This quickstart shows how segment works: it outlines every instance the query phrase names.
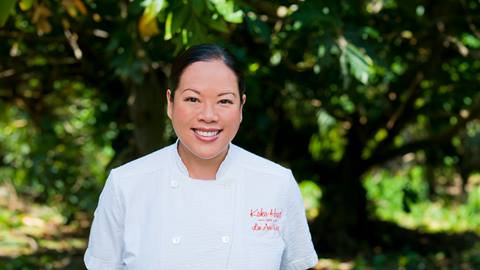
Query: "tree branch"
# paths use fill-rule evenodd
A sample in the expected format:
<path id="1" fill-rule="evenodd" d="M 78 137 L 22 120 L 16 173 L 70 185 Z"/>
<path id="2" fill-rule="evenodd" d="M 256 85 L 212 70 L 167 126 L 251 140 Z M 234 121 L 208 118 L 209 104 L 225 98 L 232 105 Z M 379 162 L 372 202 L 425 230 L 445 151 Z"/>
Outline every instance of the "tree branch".
<path id="1" fill-rule="evenodd" d="M 265 1 L 247 0 L 242 1 L 251 7 L 255 10 L 274 18 L 280 19 L 277 14 L 276 12 L 279 6 L 270 1 Z"/>
<path id="2" fill-rule="evenodd" d="M 381 128 L 385 127 L 388 130 L 387 137 L 378 144 L 374 151 L 372 155 L 374 155 L 379 151 L 383 149 L 392 142 L 395 137 L 399 134 L 401 130 L 408 121 L 407 112 L 411 111 L 411 109 L 418 95 L 419 91 L 417 92 L 418 86 L 424 77 L 423 73 L 418 71 L 410 84 L 406 92 L 405 100 L 391 116 L 388 120 L 381 125 L 374 129 L 374 131 L 378 131 L 380 127 Z M 374 136 L 376 134 L 370 134 L 370 136 Z"/>
<path id="3" fill-rule="evenodd" d="M 397 148 L 395 148 L 376 153 L 366 160 L 365 161 L 365 165 L 368 167 L 381 163 L 396 157 L 409 153 L 428 148 L 435 144 L 442 143 L 447 141 L 453 136 L 466 126 L 466 124 L 476 118 L 480 117 L 480 96 L 474 104 L 468 109 L 469 113 L 467 117 L 462 117 L 456 124 L 451 126 L 442 132 L 434 134 L 428 137 L 411 142 Z"/>

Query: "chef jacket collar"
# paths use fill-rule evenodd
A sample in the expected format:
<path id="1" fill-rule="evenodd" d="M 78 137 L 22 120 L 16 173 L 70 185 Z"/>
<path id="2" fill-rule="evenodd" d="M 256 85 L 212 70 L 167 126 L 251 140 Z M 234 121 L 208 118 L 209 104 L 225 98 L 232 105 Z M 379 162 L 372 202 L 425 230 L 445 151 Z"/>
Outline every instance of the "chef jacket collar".
<path id="1" fill-rule="evenodd" d="M 219 182 L 224 181 L 228 174 L 227 174 L 233 166 L 233 162 L 235 158 L 236 154 L 235 148 L 231 142 L 230 142 L 228 146 L 227 154 L 225 158 L 222 162 L 216 174 L 216 179 L 209 181 L 215 182 Z M 173 149 L 173 153 L 175 162 L 177 166 L 176 166 L 180 173 L 190 180 L 201 181 L 203 180 L 195 179 L 191 178 L 185 165 L 179 156 L 178 151 L 179 140 L 178 138 Z M 207 179 L 203 181 L 208 181 Z"/>

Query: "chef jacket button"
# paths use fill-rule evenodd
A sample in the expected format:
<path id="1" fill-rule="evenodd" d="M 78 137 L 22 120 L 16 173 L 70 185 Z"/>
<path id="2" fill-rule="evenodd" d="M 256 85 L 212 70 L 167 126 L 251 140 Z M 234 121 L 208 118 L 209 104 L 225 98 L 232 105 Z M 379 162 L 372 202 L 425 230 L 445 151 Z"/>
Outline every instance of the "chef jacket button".
<path id="1" fill-rule="evenodd" d="M 177 188 L 178 186 L 178 182 L 176 180 L 172 180 L 170 183 L 170 186 L 173 188 Z"/>
<path id="2" fill-rule="evenodd" d="M 222 238 L 222 242 L 225 243 L 229 243 L 230 241 L 230 237 L 228 236 L 223 236 Z"/>
<path id="3" fill-rule="evenodd" d="M 176 245 L 179 244 L 180 244 L 181 240 L 181 237 L 177 236 L 178 237 L 173 237 L 172 239 L 172 243 Z"/>

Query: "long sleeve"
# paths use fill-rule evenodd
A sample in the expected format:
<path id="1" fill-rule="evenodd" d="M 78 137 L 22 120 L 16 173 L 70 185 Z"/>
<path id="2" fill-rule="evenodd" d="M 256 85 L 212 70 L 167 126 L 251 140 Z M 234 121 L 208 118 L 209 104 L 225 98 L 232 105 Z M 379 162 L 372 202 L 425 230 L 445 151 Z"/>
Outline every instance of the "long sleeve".
<path id="1" fill-rule="evenodd" d="M 283 234 L 282 236 L 286 245 L 282 258 L 281 270 L 304 270 L 315 266 L 318 260 L 317 254 L 314 249 L 306 218 L 304 204 L 299 187 L 292 174 L 288 184 L 287 197 L 288 201 L 285 224 Z"/>
<path id="2" fill-rule="evenodd" d="M 112 171 L 107 180 L 100 197 L 99 202 L 94 214 L 94 219 L 92 225 L 87 249 L 84 257 L 84 261 L 87 269 L 92 270 L 100 269 L 103 270 L 120 270 L 123 266 L 122 260 L 123 246 L 122 235 L 123 237 L 123 224 L 124 208 L 119 197 L 115 186 L 114 175 L 114 171 Z"/>

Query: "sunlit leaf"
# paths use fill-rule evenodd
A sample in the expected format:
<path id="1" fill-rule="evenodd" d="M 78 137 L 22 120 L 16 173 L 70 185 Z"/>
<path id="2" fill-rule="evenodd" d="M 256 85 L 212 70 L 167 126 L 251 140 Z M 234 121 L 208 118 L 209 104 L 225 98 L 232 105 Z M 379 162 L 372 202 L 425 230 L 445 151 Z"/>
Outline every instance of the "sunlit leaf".
<path id="1" fill-rule="evenodd" d="M 172 37 L 172 21 L 173 13 L 171 12 L 169 12 L 166 19 L 165 24 L 165 30 L 164 39 L 166 40 L 170 40 Z"/>
<path id="2" fill-rule="evenodd" d="M 158 23 L 156 18 L 164 6 L 164 0 L 145 0 L 142 4 L 145 8 L 143 13 L 139 20 L 138 24 L 138 28 L 141 38 L 147 39 L 159 33 Z"/>
<path id="3" fill-rule="evenodd" d="M 165 1 L 163 0 L 144 0 L 141 5 L 145 7 L 144 14 L 143 16 L 147 17 L 146 18 L 146 20 L 150 20 L 156 17 L 164 7 Z"/>
<path id="4" fill-rule="evenodd" d="M 241 23 L 243 19 L 243 11 L 239 9 L 235 11 L 234 8 L 234 1 L 230 0 L 210 0 L 215 6 L 217 10 L 223 17 L 227 22 L 236 23 Z"/>
<path id="5" fill-rule="evenodd" d="M 20 9 L 23 11 L 29 10 L 33 5 L 33 3 L 36 1 L 34 0 L 20 0 L 19 5 Z"/>
<path id="6" fill-rule="evenodd" d="M 355 78 L 364 84 L 368 84 L 367 83 L 372 73 L 372 69 L 371 69 L 373 62 L 371 58 L 365 53 L 360 51 L 357 47 L 350 43 L 346 46 L 345 54 L 346 52 L 346 57 L 350 66 L 350 69 L 353 74 Z"/>
<path id="7" fill-rule="evenodd" d="M 464 34 L 462 37 L 462 43 L 469 47 L 476 49 L 480 48 L 480 38 L 478 38 L 470 34 Z"/>
<path id="8" fill-rule="evenodd" d="M 154 18 L 150 18 L 144 13 L 140 18 L 138 25 L 139 32 L 141 37 L 145 39 L 153 36 L 159 33 L 159 30 L 157 20 Z"/>

